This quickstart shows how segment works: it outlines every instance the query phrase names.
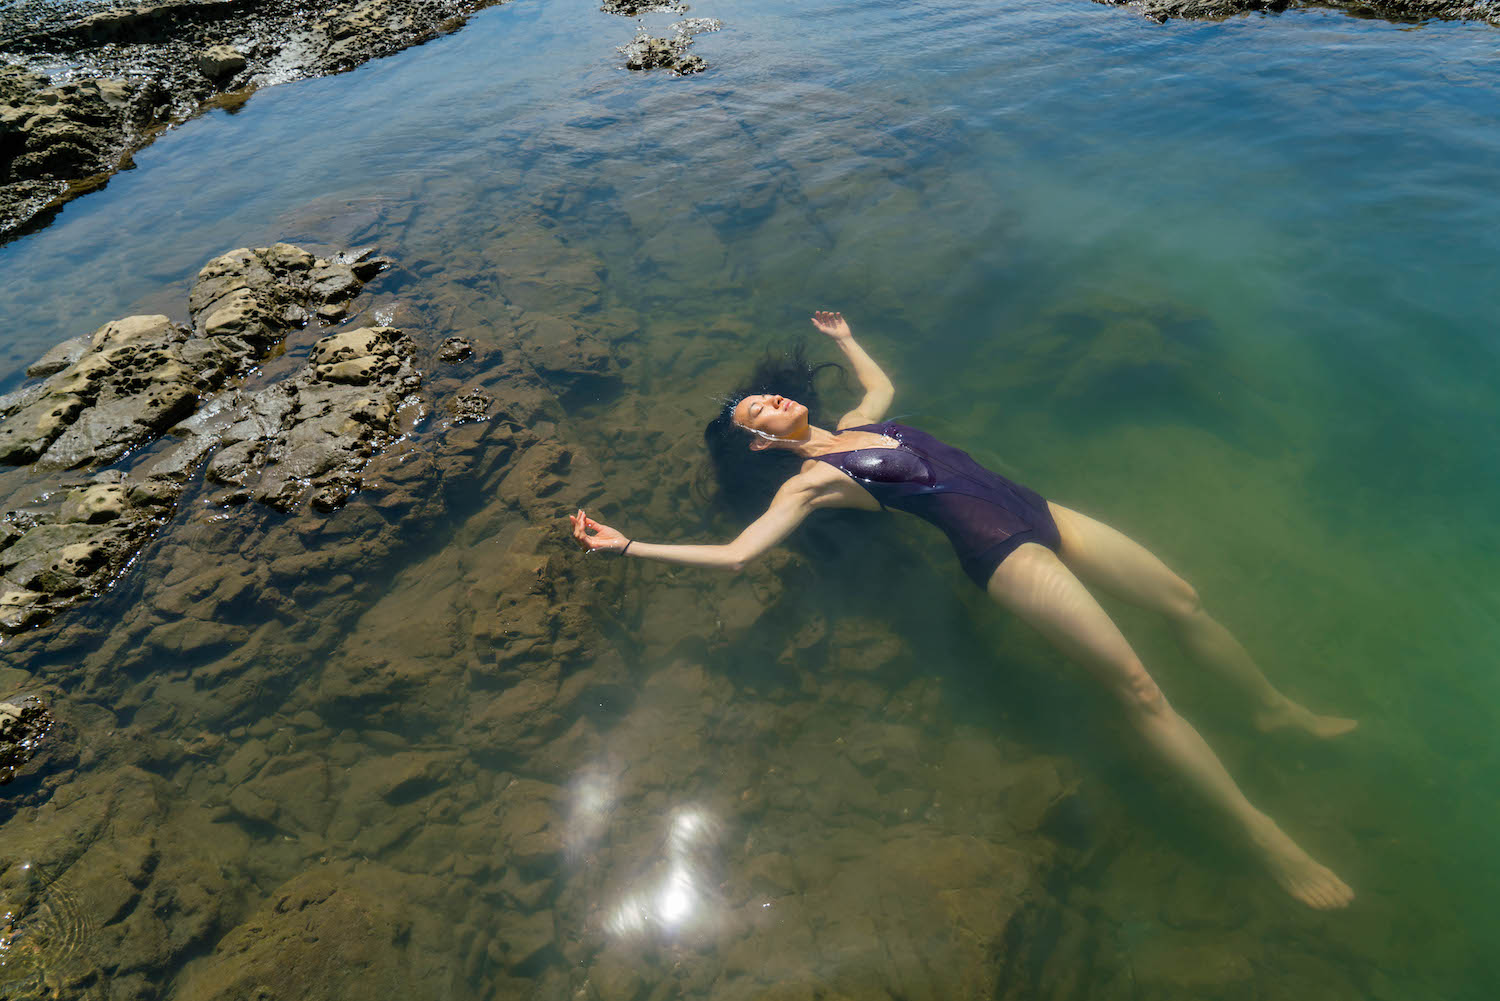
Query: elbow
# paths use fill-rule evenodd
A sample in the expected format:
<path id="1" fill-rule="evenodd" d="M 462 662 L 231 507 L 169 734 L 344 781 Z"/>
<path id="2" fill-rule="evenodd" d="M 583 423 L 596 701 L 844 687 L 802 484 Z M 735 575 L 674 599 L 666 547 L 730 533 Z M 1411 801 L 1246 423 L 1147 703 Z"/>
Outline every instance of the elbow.
<path id="1" fill-rule="evenodd" d="M 748 561 L 740 558 L 733 558 L 724 566 L 730 573 L 737 574 L 741 573 L 748 566 Z"/>

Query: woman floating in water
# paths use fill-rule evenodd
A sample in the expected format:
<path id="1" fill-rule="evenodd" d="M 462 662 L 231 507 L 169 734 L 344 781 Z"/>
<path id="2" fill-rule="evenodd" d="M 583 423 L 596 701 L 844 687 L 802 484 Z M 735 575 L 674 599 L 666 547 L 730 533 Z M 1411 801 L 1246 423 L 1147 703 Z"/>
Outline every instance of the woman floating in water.
<path id="1" fill-rule="evenodd" d="M 638 542 L 578 511 L 571 518 L 574 536 L 585 548 L 678 564 L 736 571 L 783 540 L 812 512 L 825 507 L 910 511 L 947 532 L 965 572 L 997 602 L 1021 617 L 1117 696 L 1130 722 L 1149 746 L 1188 784 L 1236 823 L 1276 881 L 1292 896 L 1317 909 L 1346 907 L 1354 893 L 1334 873 L 1310 857 L 1267 816 L 1249 802 L 1199 733 L 1172 708 L 1120 631 L 1079 579 L 1165 617 L 1187 654 L 1250 696 L 1260 729 L 1296 728 L 1322 738 L 1352 730 L 1355 721 L 1315 715 L 1276 690 L 1233 636 L 1202 609 L 1196 591 L 1144 548 L 1107 526 L 1052 502 L 980 466 L 969 455 L 913 428 L 882 420 L 894 396 L 891 380 L 858 344 L 840 313 L 818 312 L 811 322 L 843 349 L 866 393 L 832 432 L 809 424 L 809 407 L 777 392 L 791 389 L 812 403 L 814 370 L 798 357 L 763 363 L 750 387 L 710 424 L 705 435 L 726 496 L 742 501 L 753 496 L 754 476 L 746 476 L 740 458 L 774 471 L 777 456 L 792 467 L 764 512 L 733 541 L 723 545 L 675 545 Z"/>

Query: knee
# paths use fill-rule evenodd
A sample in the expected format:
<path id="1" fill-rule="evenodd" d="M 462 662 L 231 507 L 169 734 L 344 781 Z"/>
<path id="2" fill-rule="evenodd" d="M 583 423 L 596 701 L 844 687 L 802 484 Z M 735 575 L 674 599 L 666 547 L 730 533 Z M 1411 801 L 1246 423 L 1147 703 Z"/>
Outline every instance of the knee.
<path id="1" fill-rule="evenodd" d="M 1155 715 L 1165 711 L 1167 704 L 1164 694 L 1142 665 L 1138 661 L 1129 670 L 1117 688 L 1117 693 L 1127 710 L 1134 714 L 1144 716 Z"/>
<path id="2" fill-rule="evenodd" d="M 1184 620 L 1192 618 L 1202 612 L 1201 600 L 1195 588 L 1183 578 L 1174 576 L 1166 588 L 1162 597 L 1164 605 L 1162 611 L 1168 617 L 1175 620 Z"/>

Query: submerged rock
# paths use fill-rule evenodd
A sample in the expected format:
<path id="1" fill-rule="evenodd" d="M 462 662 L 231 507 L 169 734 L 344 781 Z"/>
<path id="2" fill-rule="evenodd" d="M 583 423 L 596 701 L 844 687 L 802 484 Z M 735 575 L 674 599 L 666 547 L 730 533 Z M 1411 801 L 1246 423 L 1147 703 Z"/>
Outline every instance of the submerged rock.
<path id="1" fill-rule="evenodd" d="M 53 723 L 52 717 L 41 700 L 33 696 L 28 696 L 0 702 L 0 786 L 13 780 L 16 774 L 36 753 L 38 746 L 51 730 Z"/>
<path id="2" fill-rule="evenodd" d="M 445 339 L 439 349 L 438 357 L 441 361 L 451 364 L 463 361 L 473 356 L 472 343 L 466 338 L 455 336 Z"/>

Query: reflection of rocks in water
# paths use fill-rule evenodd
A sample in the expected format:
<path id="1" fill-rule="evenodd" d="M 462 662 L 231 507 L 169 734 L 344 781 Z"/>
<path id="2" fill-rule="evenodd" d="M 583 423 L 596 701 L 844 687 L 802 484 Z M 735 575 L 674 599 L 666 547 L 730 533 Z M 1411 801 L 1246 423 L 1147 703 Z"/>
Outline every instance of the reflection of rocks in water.
<path id="1" fill-rule="evenodd" d="M 366 254 L 351 260 L 323 260 L 285 243 L 268 248 L 236 250 L 210 261 L 198 274 L 189 296 L 190 330 L 162 316 L 126 317 L 55 348 L 29 370 L 35 380 L 0 401 L 0 460 L 42 471 L 100 468 L 149 447 L 169 431 L 181 441 L 157 448 L 129 467 L 49 484 L 0 522 L 0 629 L 19 631 L 104 590 L 172 511 L 205 455 L 216 448 L 208 479 L 283 511 L 307 497 L 321 510 L 336 507 L 360 484 L 359 471 L 372 453 L 396 435 L 399 406 L 420 382 L 409 363 L 411 343 L 397 331 L 379 328 L 331 334 L 315 344 L 308 369 L 263 390 L 212 394 L 267 356 L 316 309 L 348 302 L 385 263 Z"/>
<path id="2" fill-rule="evenodd" d="M 36 697 L 29 696 L 0 703 L 0 786 L 9 783 L 15 776 L 17 771 L 35 756 L 39 745 L 52 729 L 53 720 L 45 705 Z"/>

